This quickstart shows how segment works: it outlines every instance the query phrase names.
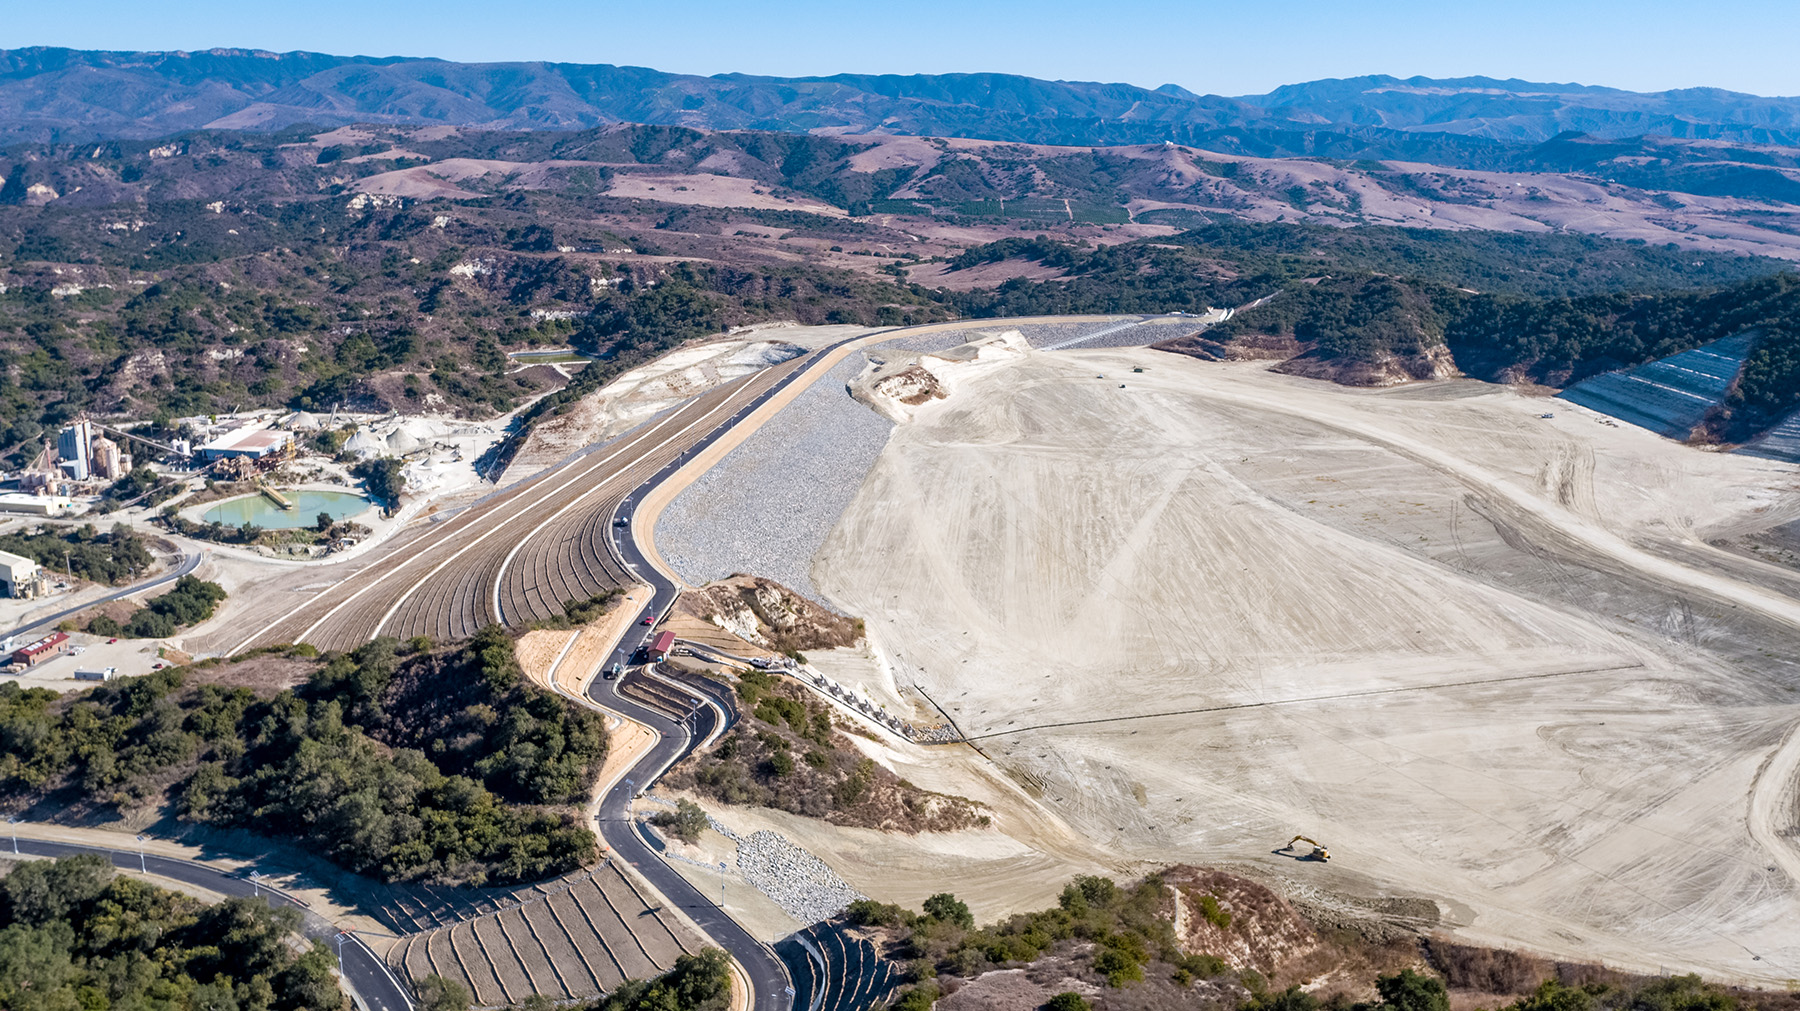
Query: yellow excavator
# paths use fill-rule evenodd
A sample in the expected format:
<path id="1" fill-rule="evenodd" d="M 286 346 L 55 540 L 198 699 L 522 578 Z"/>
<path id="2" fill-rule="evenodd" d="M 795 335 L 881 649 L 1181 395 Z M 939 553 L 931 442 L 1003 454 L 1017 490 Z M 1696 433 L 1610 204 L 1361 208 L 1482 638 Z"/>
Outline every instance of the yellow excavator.
<path id="1" fill-rule="evenodd" d="M 1329 862 L 1330 854 L 1327 848 L 1310 838 L 1302 835 L 1296 835 L 1282 850 L 1296 853 L 1297 859 L 1306 860 L 1315 860 L 1321 862 Z M 1295 844 L 1303 842 L 1309 844 L 1313 847 L 1310 853 L 1301 853 L 1295 850 Z"/>

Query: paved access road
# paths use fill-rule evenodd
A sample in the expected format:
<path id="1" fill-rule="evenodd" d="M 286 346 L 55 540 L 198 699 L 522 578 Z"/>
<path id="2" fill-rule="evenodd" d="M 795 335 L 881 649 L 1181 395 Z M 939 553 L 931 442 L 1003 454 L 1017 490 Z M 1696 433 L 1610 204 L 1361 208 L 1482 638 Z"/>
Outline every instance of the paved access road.
<path id="1" fill-rule="evenodd" d="M 243 877 L 187 860 L 63 842 L 17 839 L 11 842 L 18 854 L 52 858 L 95 852 L 108 857 L 115 866 L 179 881 L 227 896 L 263 896 L 272 906 L 291 906 L 302 910 L 304 932 L 310 937 L 323 939 L 339 953 L 344 978 L 369 1011 L 411 1011 L 413 1004 L 406 990 L 391 974 L 382 960 L 353 933 L 341 931 L 288 896 Z"/>
<path id="2" fill-rule="evenodd" d="M 773 950 L 759 942 L 650 849 L 630 817 L 631 801 L 710 735 L 719 716 L 708 706 L 700 706 L 680 720 L 621 694 L 622 681 L 595 676 L 588 687 L 589 697 L 599 704 L 648 725 L 660 734 L 657 744 L 608 793 L 601 806 L 599 828 L 605 842 L 668 899 L 682 907 L 709 936 L 738 960 L 750 977 L 756 1011 L 791 1011 L 795 994 L 785 966 Z M 602 542 L 625 571 L 652 588 L 652 597 L 601 665 L 605 671 L 630 665 L 637 651 L 653 637 L 654 629 L 641 623 L 647 618 L 654 624 L 666 616 L 679 594 L 679 584 L 647 555 L 633 535 L 635 508 L 656 488 L 760 406 L 844 346 L 860 342 L 878 342 L 918 333 L 975 326 L 988 327 L 1016 321 L 982 320 L 892 330 L 839 341 L 803 357 L 721 423 L 703 433 L 684 450 L 670 457 L 626 494 L 612 500 L 605 514 L 611 533 Z M 694 693 L 713 698 L 730 721 L 737 713 L 730 699 L 696 688 Z"/>
<path id="3" fill-rule="evenodd" d="M 206 557 L 202 550 L 179 557 L 179 565 L 167 572 L 78 605 L 18 626 L 9 634 L 16 637 L 35 630 L 53 627 L 56 623 L 94 607 L 120 598 L 149 590 L 192 573 Z"/>

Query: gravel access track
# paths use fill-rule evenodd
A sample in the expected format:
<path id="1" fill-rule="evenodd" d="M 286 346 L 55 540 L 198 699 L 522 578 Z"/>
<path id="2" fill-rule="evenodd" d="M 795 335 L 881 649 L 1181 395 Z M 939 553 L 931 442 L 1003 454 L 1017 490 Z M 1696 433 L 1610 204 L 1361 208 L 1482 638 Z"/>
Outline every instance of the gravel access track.
<path id="1" fill-rule="evenodd" d="M 260 645 L 304 641 L 323 649 L 351 648 L 379 635 L 463 638 L 497 619 L 520 623 L 560 614 L 565 600 L 589 598 L 628 581 L 606 548 L 611 512 L 625 493 L 674 460 L 768 388 L 814 360 L 809 356 L 784 363 L 708 392 L 631 433 L 576 456 L 544 475 L 496 493 L 386 548 L 357 571 L 252 634 L 232 652 Z M 500 585 L 501 615 L 493 613 L 495 583 Z"/>

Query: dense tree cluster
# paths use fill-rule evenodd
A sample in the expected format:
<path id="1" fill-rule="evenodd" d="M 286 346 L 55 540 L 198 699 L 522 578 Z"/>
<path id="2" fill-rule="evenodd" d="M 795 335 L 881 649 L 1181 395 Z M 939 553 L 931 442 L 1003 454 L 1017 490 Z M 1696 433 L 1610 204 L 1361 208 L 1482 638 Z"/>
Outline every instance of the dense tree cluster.
<path id="1" fill-rule="evenodd" d="M 1445 334 L 1452 351 L 1476 374 L 1495 374 L 1508 369 L 1555 383 L 1577 381 L 1599 372 L 1656 358 L 1756 328 L 1771 338 L 1800 327 L 1800 274 L 1774 275 L 1723 289 L 1650 295 L 1608 294 L 1577 298 L 1531 299 L 1488 296 L 1474 297 Z"/>
<path id="2" fill-rule="evenodd" d="M 968 980 L 998 968 L 1018 968 L 1052 955 L 1067 960 L 1043 975 L 1065 979 L 1070 973 L 1104 986 L 1091 1000 L 1071 991 L 1056 995 L 1044 1006 L 1059 1011 L 1112 1007 L 1189 1007 L 1247 1011 L 1449 1011 L 1451 987 L 1492 995 L 1521 995 L 1500 1011 L 1737 1011 L 1741 1008 L 1784 1008 L 1791 1002 L 1778 993 L 1766 1004 L 1755 995 L 1703 983 L 1697 976 L 1635 977 L 1588 964 L 1551 962 L 1512 951 L 1470 947 L 1432 938 L 1401 957 L 1416 964 L 1422 955 L 1429 972 L 1407 967 L 1374 978 L 1374 1000 L 1357 1000 L 1340 990 L 1324 999 L 1298 985 L 1275 990 L 1261 973 L 1249 968 L 1230 969 L 1220 958 L 1183 951 L 1169 915 L 1171 892 L 1156 874 L 1126 887 L 1098 875 L 1078 877 L 1064 889 L 1056 908 L 1014 915 L 978 929 L 965 903 L 944 892 L 926 899 L 918 912 L 868 899 L 852 902 L 843 915 L 851 924 L 883 931 L 886 955 L 907 962 L 911 985 L 889 1005 L 895 1011 L 925 1011 L 959 984 L 939 985 L 943 976 Z M 1150 995 L 1113 1001 L 1113 990 L 1154 984 Z M 1202 912 L 1222 931 L 1232 922 L 1225 910 L 1206 911 Z M 1201 979 L 1217 979 L 1225 986 L 1193 987 Z"/>
<path id="3" fill-rule="evenodd" d="M 146 572 L 154 563 L 154 558 L 141 537 L 122 524 L 117 524 L 108 532 L 101 534 L 93 524 L 86 524 L 64 532 L 47 529 L 38 533 L 10 533 L 0 537 L 0 549 L 32 559 L 45 568 L 100 583 L 117 585 L 129 582 Z"/>
<path id="4" fill-rule="evenodd" d="M 378 640 L 352 653 L 326 657 L 305 686 L 269 697 L 216 684 L 191 684 L 180 668 L 100 686 L 83 695 L 61 698 L 48 691 L 0 684 L 0 792 L 27 798 L 61 790 L 69 800 L 97 806 L 125 806 L 155 800 L 163 789 L 184 819 L 250 829 L 302 845 L 354 871 L 388 879 L 419 878 L 450 882 L 491 883 L 532 880 L 578 867 L 595 855 L 594 835 L 560 807 L 585 797 L 605 753 L 605 733 L 597 715 L 521 683 L 506 636 L 490 633 L 460 650 L 403 654 L 392 640 Z"/>
<path id="5" fill-rule="evenodd" d="M 370 495 L 390 509 L 396 507 L 405 489 L 404 461 L 390 457 L 376 457 L 357 462 L 351 469 L 352 475 L 363 482 Z"/>
<path id="6" fill-rule="evenodd" d="M 1185 954 L 1164 911 L 1170 892 L 1154 875 L 1126 888 L 1105 877 L 1083 876 L 1066 886 L 1056 908 L 1017 915 L 978 930 L 966 905 L 949 893 L 931 896 L 916 914 L 895 905 L 860 899 L 850 905 L 845 914 L 853 924 L 886 927 L 895 934 L 895 957 L 910 959 L 913 978 L 925 982 L 941 974 L 971 978 L 993 968 L 1032 962 L 1063 942 L 1087 942 L 1090 969 L 1114 988 L 1144 980 L 1146 969 L 1157 964 L 1182 983 L 1225 974 L 1226 965 L 1215 957 Z M 928 1008 L 936 987 L 926 983 L 911 1001 Z M 907 1007 L 905 995 L 897 1006 Z"/>
<path id="7" fill-rule="evenodd" d="M 212 1011 L 339 1011 L 349 1004 L 334 978 L 335 958 L 321 941 L 296 949 L 300 912 L 247 898 L 229 899 L 215 905 L 114 873 L 109 861 L 95 854 L 32 862 L 16 865 L 0 884 L 0 1005 L 14 1011 L 104 1011 L 158 1008 L 191 1008 Z"/>
<path id="8" fill-rule="evenodd" d="M 225 599 L 227 594 L 219 584 L 186 575 L 179 578 L 172 590 L 149 601 L 147 605 L 135 611 L 121 624 L 102 614 L 89 621 L 87 630 L 95 635 L 124 636 L 135 638 L 165 638 L 173 635 L 181 628 L 196 624 L 211 617 L 217 603 Z"/>

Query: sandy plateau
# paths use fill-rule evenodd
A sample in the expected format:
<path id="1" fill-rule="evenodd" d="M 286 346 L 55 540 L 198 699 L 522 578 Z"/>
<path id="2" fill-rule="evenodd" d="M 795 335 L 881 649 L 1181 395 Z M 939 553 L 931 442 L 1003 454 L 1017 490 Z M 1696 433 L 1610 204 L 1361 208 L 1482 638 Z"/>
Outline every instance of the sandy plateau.
<path id="1" fill-rule="evenodd" d="M 813 582 L 834 605 L 868 620 L 869 643 L 826 660 L 840 679 L 861 671 L 872 692 L 921 705 L 920 685 L 982 748 L 882 750 L 881 760 L 926 788 L 960 791 L 991 805 L 998 828 L 1077 873 L 1098 864 L 1126 871 L 1177 861 L 1233 868 L 1308 895 L 1417 895 L 1437 901 L 1443 928 L 1465 938 L 1648 971 L 1681 967 L 1718 977 L 1779 983 L 1800 976 L 1800 853 L 1795 769 L 1800 764 L 1797 573 L 1707 547 L 1708 536 L 1792 519 L 1800 475 L 1792 465 L 1685 447 L 1566 404 L 1462 379 L 1371 392 L 1270 373 L 1263 363 L 1203 363 L 1143 349 L 983 354 L 901 424 L 814 562 Z M 930 860 L 943 888 L 980 895 L 980 917 L 1043 903 L 1053 873 L 1004 898 L 981 886 L 995 860 Z M 854 886 L 882 899 L 917 899 L 883 891 L 897 860 L 827 831 L 815 843 Z M 1330 845 L 1331 864 L 1303 864 L 1274 851 L 1299 832 Z"/>

